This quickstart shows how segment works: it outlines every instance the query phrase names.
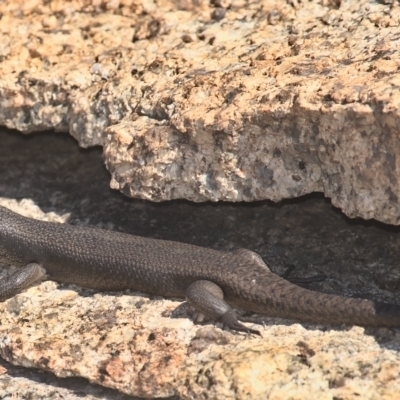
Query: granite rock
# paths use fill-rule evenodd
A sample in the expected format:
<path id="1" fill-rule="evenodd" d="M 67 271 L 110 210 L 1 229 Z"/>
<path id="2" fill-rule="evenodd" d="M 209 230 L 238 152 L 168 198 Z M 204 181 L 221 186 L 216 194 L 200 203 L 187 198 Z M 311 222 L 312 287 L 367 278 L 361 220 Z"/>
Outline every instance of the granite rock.
<path id="1" fill-rule="evenodd" d="M 399 34 L 400 9 L 396 2 L 350 1 L 299 2 L 253 1 L 165 1 L 116 0 L 56 1 L 32 0 L 28 1 L 5 1 L 0 4 L 0 124 L 26 132 L 50 129 L 70 132 L 83 147 L 103 145 L 106 164 L 112 175 L 111 186 L 130 196 L 160 201 L 171 199 L 249 201 L 268 199 L 275 201 L 321 191 L 350 217 L 373 218 L 391 224 L 400 224 L 400 186 L 398 169 L 400 116 L 400 39 Z"/>
<path id="2" fill-rule="evenodd" d="M 45 281 L 0 304 L 1 321 L 0 330 L 0 356 L 16 365 L 50 371 L 60 377 L 80 376 L 99 384 L 130 395 L 148 398 L 162 398 L 174 396 L 183 399 L 306 399 L 312 394 L 314 399 L 396 399 L 400 390 L 400 334 L 396 330 L 382 329 L 365 330 L 359 327 L 345 328 L 311 324 L 301 324 L 281 319 L 255 315 L 251 319 L 261 331 L 263 337 L 235 334 L 221 330 L 218 325 L 195 325 L 188 317 L 190 313 L 180 302 L 147 296 L 136 292 L 96 294 L 89 290 Z M 68 215 L 45 214 L 30 201 L 1 199 L 0 203 L 21 213 L 41 219 L 62 222 L 68 220 Z M 15 268 L 1 267 L 1 277 L 11 273 Z M 2 381 L 0 368 L 0 389 L 7 386 L 7 381 Z"/>

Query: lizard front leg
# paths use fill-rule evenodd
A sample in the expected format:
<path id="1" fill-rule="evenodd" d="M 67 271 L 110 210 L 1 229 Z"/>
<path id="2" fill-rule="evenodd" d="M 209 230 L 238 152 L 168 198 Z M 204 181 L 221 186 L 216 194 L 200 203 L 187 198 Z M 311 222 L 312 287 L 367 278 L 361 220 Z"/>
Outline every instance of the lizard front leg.
<path id="1" fill-rule="evenodd" d="M 40 265 L 36 263 L 31 263 L 15 272 L 11 276 L 4 278 L 0 280 L 0 301 L 3 301 L 13 296 L 29 286 L 33 283 L 38 281 L 42 279 L 46 274 L 46 270 Z"/>

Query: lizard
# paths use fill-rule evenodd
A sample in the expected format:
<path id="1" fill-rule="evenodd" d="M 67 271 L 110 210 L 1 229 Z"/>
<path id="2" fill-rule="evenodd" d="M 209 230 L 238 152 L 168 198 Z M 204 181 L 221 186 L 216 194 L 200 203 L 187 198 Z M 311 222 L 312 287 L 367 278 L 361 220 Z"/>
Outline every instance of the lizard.
<path id="1" fill-rule="evenodd" d="M 121 291 L 129 289 L 151 294 L 174 298 L 183 298 L 199 312 L 222 322 L 223 326 L 235 331 L 260 334 L 258 330 L 252 329 L 243 324 L 244 319 L 237 316 L 235 309 L 241 309 L 274 317 L 280 317 L 307 322 L 369 326 L 400 327 L 400 305 L 317 292 L 297 285 L 272 272 L 260 256 L 251 250 L 241 249 L 226 252 L 184 243 L 137 236 L 103 229 L 42 221 L 25 217 L 0 206 L 0 261 L 23 267 L 0 281 L 0 302 L 8 299 L 34 283 L 43 279 L 47 279 L 102 291 Z"/>

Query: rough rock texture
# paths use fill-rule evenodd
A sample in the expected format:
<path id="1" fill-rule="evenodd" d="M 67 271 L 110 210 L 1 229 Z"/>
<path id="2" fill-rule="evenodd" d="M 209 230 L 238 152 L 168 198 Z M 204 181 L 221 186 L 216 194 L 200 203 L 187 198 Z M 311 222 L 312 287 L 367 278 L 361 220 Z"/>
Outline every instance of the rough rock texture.
<path id="1" fill-rule="evenodd" d="M 60 377 L 79 376 L 128 394 L 148 398 L 177 396 L 182 399 L 303 399 L 311 397 L 321 399 L 396 399 L 400 390 L 400 334 L 397 330 L 375 329 L 366 334 L 362 327 L 345 328 L 293 323 L 282 319 L 254 316 L 253 321 L 265 324 L 256 326 L 261 329 L 263 337 L 237 335 L 223 331 L 214 325 L 195 326 L 188 317 L 187 308 L 176 301 L 148 297 L 139 293 L 95 294 L 91 291 L 46 281 L 0 304 L 1 323 L 0 328 L 0 356 L 14 364 L 51 371 Z M 58 217 L 53 213 L 44 214 L 32 202 L 1 199 L 0 203 L 24 214 L 47 220 L 65 221 L 69 215 Z M 15 269 L 1 267 L 1 276 L 11 273 Z M 4 384 L 0 377 L 0 389 Z M 54 391 L 58 396 L 63 392 Z"/>
<path id="2" fill-rule="evenodd" d="M 1 359 L 0 360 L 0 398 L 3 400 L 27 399 L 32 400 L 43 400 L 41 399 L 51 400 L 140 400 L 139 399 L 105 387 L 103 386 L 90 384 L 86 379 L 80 378 L 59 378 L 51 373 L 47 373 L 42 370 L 30 369 L 23 367 L 15 366 Z"/>
<path id="3" fill-rule="evenodd" d="M 262 199 L 279 200 L 317 191 L 323 192 L 349 216 L 377 219 L 392 224 L 400 224 L 400 190 L 398 158 L 400 154 L 400 37 L 399 32 L 400 8 L 396 2 L 358 1 L 298 1 L 277 2 L 272 0 L 182 1 L 121 0 L 111 1 L 10 1 L 0 3 L 0 123 L 26 132 L 48 129 L 70 131 L 83 147 L 104 144 L 105 162 L 112 174 L 111 185 L 128 195 L 157 201 L 171 199 L 250 201 Z"/>
<path id="4" fill-rule="evenodd" d="M 89 384 L 84 378 L 79 378 L 81 385 L 75 385 L 76 378 L 62 378 L 71 375 L 89 377 L 100 384 L 119 388 L 130 393 L 161 393 L 174 391 L 184 397 L 197 390 L 192 398 L 234 397 L 236 389 L 239 398 L 252 385 L 250 394 L 268 392 L 270 398 L 287 399 L 295 388 L 300 398 L 309 399 L 315 388 L 315 398 L 376 399 L 398 397 L 399 330 L 346 328 L 324 325 L 303 324 L 246 314 L 255 322 L 264 322 L 263 339 L 231 335 L 210 324 L 193 326 L 187 311 L 175 302 L 133 293 L 94 293 L 70 286 L 45 282 L 0 305 L 0 340 L 3 356 L 14 363 L 38 368 L 15 367 L 2 363 L 8 372 L 0 371 L 0 398 L 10 399 L 76 399 L 128 400 L 116 390 Z M 79 149 L 69 135 L 45 133 L 26 136 L 0 129 L 0 192 L 2 196 L 17 199 L 30 198 L 34 201 L 4 201 L 0 203 L 32 216 L 117 230 L 139 235 L 179 241 L 226 250 L 244 247 L 258 252 L 276 273 L 283 273 L 288 263 L 296 266 L 295 276 L 328 275 L 327 281 L 309 285 L 313 290 L 399 303 L 400 277 L 400 227 L 388 227 L 375 221 L 348 220 L 319 194 L 274 204 L 266 201 L 254 203 L 195 203 L 181 201 L 156 203 L 130 199 L 108 188 L 108 173 L 102 165 L 101 148 Z M 162 354 L 172 360 L 162 371 L 155 365 Z M 137 373 L 140 364 L 147 358 L 151 364 Z M 180 383 L 184 367 L 188 370 L 188 381 Z M 127 375 L 118 375 L 120 365 L 126 366 Z M 130 356 L 139 364 L 125 365 Z M 0 266 L 1 274 L 15 270 Z M 183 363 L 174 364 L 180 356 Z M 109 368 L 101 369 L 101 362 Z M 165 381 L 158 376 L 165 373 Z M 103 390 L 114 391 L 105 395 Z"/>

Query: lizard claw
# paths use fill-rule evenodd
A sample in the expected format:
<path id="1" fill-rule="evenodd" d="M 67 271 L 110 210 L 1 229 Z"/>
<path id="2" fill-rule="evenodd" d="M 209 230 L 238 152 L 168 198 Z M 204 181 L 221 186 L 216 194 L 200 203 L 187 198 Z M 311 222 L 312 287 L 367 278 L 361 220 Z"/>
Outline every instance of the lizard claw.
<path id="1" fill-rule="evenodd" d="M 222 316 L 220 319 L 223 324 L 223 326 L 237 332 L 243 332 L 257 335 L 262 337 L 260 331 L 253 329 L 249 328 L 243 324 L 239 322 L 235 313 L 232 309 L 224 314 Z"/>

